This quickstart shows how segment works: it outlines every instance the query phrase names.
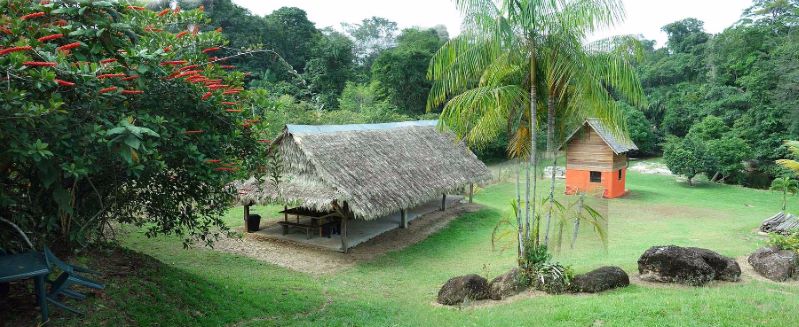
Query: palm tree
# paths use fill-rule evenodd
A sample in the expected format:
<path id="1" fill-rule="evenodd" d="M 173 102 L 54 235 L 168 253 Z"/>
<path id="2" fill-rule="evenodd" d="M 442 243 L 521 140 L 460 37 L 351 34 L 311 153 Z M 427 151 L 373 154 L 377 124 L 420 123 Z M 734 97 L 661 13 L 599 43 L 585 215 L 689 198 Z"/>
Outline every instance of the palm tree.
<path id="1" fill-rule="evenodd" d="M 799 193 L 799 181 L 792 179 L 788 177 L 782 177 L 774 180 L 771 185 L 770 189 L 775 191 L 779 191 L 783 193 L 783 198 L 782 211 L 785 212 L 787 208 L 787 204 L 788 194 L 794 195 Z"/>
<path id="2" fill-rule="evenodd" d="M 441 121 L 466 141 L 477 146 L 492 141 L 503 131 L 510 134 L 509 155 L 514 158 L 526 158 L 524 222 L 521 221 L 521 191 L 518 182 L 516 214 L 519 225 L 519 250 L 523 252 L 523 244 L 534 236 L 537 244 L 540 230 L 531 228 L 538 221 L 534 198 L 537 184 L 535 170 L 537 159 L 539 108 L 545 107 L 552 118 L 548 120 L 548 148 L 554 148 L 554 135 L 555 113 L 558 107 L 564 108 L 564 114 L 571 113 L 592 114 L 616 127 L 616 111 L 608 87 L 618 86 L 614 91 L 624 93 L 631 89 L 640 90 L 640 82 L 637 86 L 619 81 L 638 81 L 627 74 L 618 74 L 618 67 L 630 68 L 628 64 L 616 65 L 619 61 L 609 54 L 601 55 L 582 45 L 587 33 L 601 27 L 610 25 L 622 15 L 620 0 L 504 0 L 497 3 L 492 0 L 456 0 L 457 5 L 464 15 L 464 30 L 460 36 L 449 41 L 437 52 L 431 61 L 428 76 L 433 82 L 428 103 L 428 110 L 444 104 Z"/>
<path id="3" fill-rule="evenodd" d="M 557 162 L 559 145 L 562 140 L 556 139 L 555 130 L 573 123 L 582 123 L 587 116 L 604 118 L 606 125 L 614 127 L 616 133 L 624 133 L 625 123 L 621 111 L 616 107 L 616 103 L 609 93 L 608 88 L 629 103 L 638 106 L 644 105 L 645 101 L 640 82 L 631 62 L 642 58 L 642 50 L 637 39 L 629 37 L 620 37 L 596 42 L 586 47 L 579 41 L 583 32 L 578 30 L 564 36 L 554 35 L 551 45 L 547 48 L 550 55 L 546 57 L 544 75 L 547 94 L 547 152 L 552 163 L 546 220 L 545 245 L 549 240 L 550 224 L 555 201 L 554 194 Z M 572 15 L 565 10 L 562 19 L 569 19 Z M 567 118 L 581 117 L 576 122 Z M 564 39 L 571 42 L 558 41 Z M 562 121 L 567 124 L 557 124 Z"/>

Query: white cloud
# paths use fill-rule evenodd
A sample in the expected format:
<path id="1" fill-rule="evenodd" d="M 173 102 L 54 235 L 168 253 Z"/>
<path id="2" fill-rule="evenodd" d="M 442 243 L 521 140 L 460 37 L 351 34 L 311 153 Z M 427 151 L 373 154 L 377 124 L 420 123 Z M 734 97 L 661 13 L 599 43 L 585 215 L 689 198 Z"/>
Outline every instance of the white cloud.
<path id="1" fill-rule="evenodd" d="M 384 17 L 397 22 L 401 28 L 416 26 L 429 27 L 440 24 L 447 26 L 450 35 L 456 35 L 459 30 L 461 18 L 452 0 L 401 0 L 397 1 L 375 0 L 234 0 L 235 3 L 244 7 L 259 15 L 265 15 L 281 7 L 287 6 L 301 8 L 307 12 L 310 20 L 316 23 L 318 28 L 331 27 L 339 29 L 342 22 L 355 23 L 373 16 Z M 718 33 L 738 20 L 743 10 L 751 5 L 752 0 L 624 0 L 627 16 L 625 21 L 611 29 L 598 33 L 593 38 L 597 39 L 620 34 L 642 34 L 645 38 L 658 40 L 658 46 L 664 46 L 667 36 L 659 30 L 664 25 L 684 18 L 693 17 L 703 20 L 707 31 L 711 33 Z"/>

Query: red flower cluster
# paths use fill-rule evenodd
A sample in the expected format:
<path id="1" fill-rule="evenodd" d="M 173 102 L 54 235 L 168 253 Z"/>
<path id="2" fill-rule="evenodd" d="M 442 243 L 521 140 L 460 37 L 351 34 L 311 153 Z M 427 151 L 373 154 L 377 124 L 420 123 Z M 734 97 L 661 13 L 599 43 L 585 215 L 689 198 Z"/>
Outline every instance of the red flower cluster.
<path id="1" fill-rule="evenodd" d="M 57 33 L 58 34 L 53 34 L 38 38 L 37 40 L 40 42 L 45 42 L 63 37 L 63 34 Z"/>
<path id="2" fill-rule="evenodd" d="M 24 66 L 33 67 L 54 67 L 58 64 L 57 63 L 53 62 L 47 62 L 33 61 L 29 61 L 23 63 Z"/>
<path id="3" fill-rule="evenodd" d="M 145 92 L 141 90 L 122 90 L 121 92 L 122 94 L 131 95 L 142 94 Z"/>
<path id="4" fill-rule="evenodd" d="M 221 68 L 226 69 L 235 69 L 236 67 L 232 65 L 220 65 Z"/>
<path id="5" fill-rule="evenodd" d="M 16 47 L 13 47 L 5 49 L 0 50 L 0 55 L 4 55 L 10 53 L 22 51 L 27 51 L 32 49 L 32 47 L 30 46 L 20 46 Z"/>
<path id="6" fill-rule="evenodd" d="M 20 17 L 21 20 L 27 20 L 29 19 L 41 17 L 45 15 L 45 13 L 43 12 L 37 12 L 33 13 Z"/>
<path id="7" fill-rule="evenodd" d="M 222 161 L 218 159 L 209 159 L 204 162 L 209 163 L 219 163 Z"/>
<path id="8" fill-rule="evenodd" d="M 271 140 L 265 139 L 260 139 L 262 140 L 257 140 L 257 142 L 266 144 L 267 143 L 271 143 Z"/>
<path id="9" fill-rule="evenodd" d="M 177 70 L 181 71 L 184 71 L 193 69 L 198 67 L 198 65 L 188 65 L 183 67 Z"/>
<path id="10" fill-rule="evenodd" d="M 227 90 L 222 93 L 223 95 L 236 94 L 237 94 L 241 91 L 237 89 L 230 89 L 232 90 Z"/>
<path id="11" fill-rule="evenodd" d="M 138 6 L 136 6 L 130 5 L 126 7 L 129 9 L 139 11 L 145 10 L 145 8 L 144 7 Z"/>
<path id="12" fill-rule="evenodd" d="M 167 66 L 172 65 L 170 66 L 181 65 L 185 64 L 188 62 L 185 60 L 173 60 L 171 61 L 166 61 L 161 63 L 162 66 Z"/>
<path id="13" fill-rule="evenodd" d="M 211 48 L 207 48 L 203 50 L 202 51 L 202 52 L 207 54 L 208 53 L 220 50 L 220 48 L 218 47 L 209 47 Z"/>
<path id="14" fill-rule="evenodd" d="M 239 113 L 243 111 L 244 110 L 234 109 L 227 109 L 224 111 L 231 113 Z"/>
<path id="15" fill-rule="evenodd" d="M 165 9 L 156 14 L 160 17 L 165 15 L 170 12 L 170 9 Z"/>
<path id="16" fill-rule="evenodd" d="M 120 79 L 123 81 L 128 81 L 137 79 L 141 76 L 137 75 L 131 75 L 131 76 Z"/>
<path id="17" fill-rule="evenodd" d="M 205 100 L 206 100 L 212 96 L 212 93 L 210 92 L 205 92 L 207 93 L 203 94 L 202 98 L 200 99 Z"/>
<path id="18" fill-rule="evenodd" d="M 230 105 L 232 106 L 237 105 L 237 102 L 222 102 L 223 105 Z"/>
<path id="19" fill-rule="evenodd" d="M 203 130 L 188 130 L 184 132 L 184 134 L 189 135 L 200 134 L 206 132 Z"/>
<path id="20" fill-rule="evenodd" d="M 109 59 L 100 60 L 99 63 L 102 64 L 106 64 L 110 63 L 117 62 L 117 59 L 113 58 L 109 58 Z"/>
<path id="21" fill-rule="evenodd" d="M 105 88 L 104 88 L 100 90 L 99 91 L 100 94 L 103 94 L 109 92 L 116 91 L 118 88 L 114 86 L 109 87 Z"/>
<path id="22" fill-rule="evenodd" d="M 54 79 L 54 80 L 58 85 L 67 87 L 71 87 L 75 85 L 75 83 L 66 81 L 59 79 Z"/>
<path id="23" fill-rule="evenodd" d="M 183 31 L 181 32 L 180 32 L 175 35 L 176 37 L 177 38 L 181 38 L 187 34 L 188 34 L 188 31 Z"/>
<path id="24" fill-rule="evenodd" d="M 127 76 L 123 73 L 111 73 L 107 74 L 102 74 L 97 76 L 98 79 L 117 78 L 123 77 Z"/>
<path id="25" fill-rule="evenodd" d="M 74 42 L 72 43 L 71 43 L 58 47 L 57 50 L 63 51 L 67 51 L 81 46 L 82 44 L 79 42 Z"/>

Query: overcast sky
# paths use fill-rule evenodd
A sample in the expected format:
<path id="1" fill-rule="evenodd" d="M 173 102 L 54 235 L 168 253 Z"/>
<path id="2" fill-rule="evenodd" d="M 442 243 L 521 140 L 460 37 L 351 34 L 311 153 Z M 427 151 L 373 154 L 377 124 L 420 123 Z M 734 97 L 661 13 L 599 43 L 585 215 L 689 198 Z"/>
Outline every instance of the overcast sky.
<path id="1" fill-rule="evenodd" d="M 451 35 L 457 35 L 461 20 L 452 0 L 398 0 L 394 1 L 384 0 L 232 0 L 236 3 L 259 15 L 264 15 L 284 6 L 299 7 L 307 12 L 310 20 L 316 23 L 318 29 L 330 26 L 340 30 L 340 22 L 356 23 L 365 18 L 376 16 L 384 17 L 398 23 L 401 28 L 416 26 L 427 27 L 442 24 L 446 26 Z M 705 22 L 706 31 L 717 34 L 738 20 L 743 10 L 751 5 L 752 0 L 623 0 L 626 6 L 627 18 L 623 23 L 594 37 L 596 39 L 622 34 L 642 35 L 648 39 L 658 40 L 658 46 L 664 46 L 667 36 L 659 29 L 664 25 L 684 18 L 695 17 Z"/>

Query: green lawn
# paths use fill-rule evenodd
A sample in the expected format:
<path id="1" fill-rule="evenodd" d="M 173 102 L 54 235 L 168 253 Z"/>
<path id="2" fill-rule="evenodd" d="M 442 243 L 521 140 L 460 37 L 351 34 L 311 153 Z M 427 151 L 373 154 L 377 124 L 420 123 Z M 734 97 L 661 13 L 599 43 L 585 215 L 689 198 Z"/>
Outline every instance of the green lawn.
<path id="1" fill-rule="evenodd" d="M 718 285 L 702 288 L 634 286 L 597 295 L 568 295 L 535 297 L 497 306 L 456 310 L 432 305 L 439 287 L 450 277 L 475 272 L 491 279 L 514 265 L 514 251 L 492 251 L 490 234 L 500 217 L 507 214 L 508 204 L 514 193 L 513 184 L 499 184 L 484 189 L 474 197 L 486 209 L 462 217 L 421 243 L 333 275 L 315 276 L 295 272 L 244 257 L 198 248 L 185 250 L 176 238 L 147 239 L 140 233 L 131 233 L 121 242 L 131 251 L 115 251 L 89 261 L 115 260 L 119 266 L 131 261 L 130 273 L 105 278 L 109 285 L 103 300 L 88 301 L 83 307 L 91 312 L 85 319 L 71 319 L 63 313 L 57 314 L 53 325 L 181 325 L 216 326 L 232 324 L 243 326 L 297 325 L 406 326 L 492 325 L 637 326 L 729 326 L 752 325 L 799 326 L 799 288 L 756 281 Z M 606 253 L 595 236 L 586 227 L 574 250 L 566 251 L 556 258 L 582 272 L 604 265 L 618 265 L 632 274 L 637 273 L 637 258 L 650 246 L 672 244 L 706 247 L 736 258 L 751 253 L 763 241 L 753 231 L 761 220 L 775 212 L 779 205 L 778 195 L 767 192 L 737 187 L 705 184 L 690 188 L 669 177 L 630 173 L 628 186 L 632 194 L 625 198 L 594 204 L 609 215 L 609 246 Z M 233 209 L 226 218 L 231 225 L 241 225 L 241 209 Z M 275 207 L 254 210 L 275 217 Z"/>

